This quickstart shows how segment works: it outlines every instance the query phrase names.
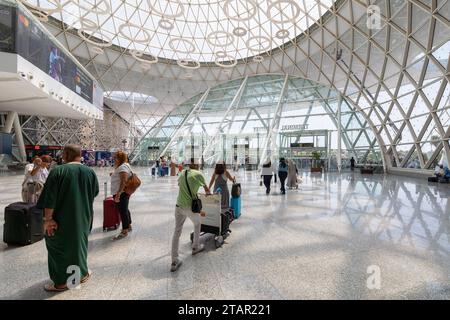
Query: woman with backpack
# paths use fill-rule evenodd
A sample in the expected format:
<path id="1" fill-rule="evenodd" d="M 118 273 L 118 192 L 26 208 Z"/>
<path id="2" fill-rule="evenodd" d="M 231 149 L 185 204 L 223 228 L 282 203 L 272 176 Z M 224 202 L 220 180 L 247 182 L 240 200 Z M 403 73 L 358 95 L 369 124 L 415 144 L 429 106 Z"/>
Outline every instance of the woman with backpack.
<path id="1" fill-rule="evenodd" d="M 128 157 L 126 153 L 122 151 L 117 151 L 114 156 L 114 164 L 115 162 L 114 171 L 110 174 L 111 178 L 111 191 L 113 195 L 114 201 L 116 204 L 120 213 L 122 228 L 121 232 L 112 239 L 118 240 L 126 237 L 131 230 L 132 232 L 131 219 L 131 214 L 128 208 L 129 206 L 129 202 L 130 194 L 126 193 L 125 190 L 126 184 L 132 173 L 130 164 L 128 162 Z"/>
<path id="2" fill-rule="evenodd" d="M 285 182 L 288 176 L 288 171 L 289 169 L 287 164 L 285 158 L 281 158 L 279 163 L 278 174 L 280 180 L 281 186 L 280 191 L 281 189 L 281 194 L 285 194 L 286 193 L 285 188 Z"/>

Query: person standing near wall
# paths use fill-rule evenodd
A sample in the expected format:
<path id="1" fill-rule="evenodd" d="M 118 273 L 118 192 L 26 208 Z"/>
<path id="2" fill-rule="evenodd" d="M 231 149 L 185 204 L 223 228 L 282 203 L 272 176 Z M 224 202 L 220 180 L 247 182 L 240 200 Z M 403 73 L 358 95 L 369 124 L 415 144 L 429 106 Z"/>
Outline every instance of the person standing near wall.
<path id="1" fill-rule="evenodd" d="M 355 167 L 355 164 L 356 162 L 353 156 L 350 160 L 351 170 L 352 171 L 354 171 Z"/>

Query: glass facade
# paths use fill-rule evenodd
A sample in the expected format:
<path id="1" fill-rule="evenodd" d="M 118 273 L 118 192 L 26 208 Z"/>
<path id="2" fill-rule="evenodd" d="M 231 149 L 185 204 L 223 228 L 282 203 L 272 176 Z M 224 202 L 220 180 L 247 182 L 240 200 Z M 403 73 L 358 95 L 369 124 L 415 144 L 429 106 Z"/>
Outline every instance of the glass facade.
<path id="1" fill-rule="evenodd" d="M 312 159 L 311 152 L 320 151 L 326 165 L 333 169 L 338 166 L 338 150 L 341 145 L 340 158 L 344 160 L 344 166 L 352 156 L 361 164 L 383 165 L 376 138 L 361 115 L 336 92 L 322 85 L 306 79 L 281 75 L 261 75 L 234 80 L 210 89 L 193 97 L 175 109 L 154 126 L 142 140 L 132 155 L 132 159 L 136 161 L 155 160 L 157 156 L 169 155 L 180 161 L 188 162 L 192 158 L 211 164 L 223 160 L 228 164 L 243 164 L 256 167 L 267 158 L 289 157 L 298 161 Z"/>
<path id="2" fill-rule="evenodd" d="M 385 169 L 430 170 L 440 163 L 448 164 L 450 157 L 450 89 L 449 80 L 450 24 L 450 0 L 395 0 L 281 1 L 285 7 L 272 6 L 269 1 L 164 1 L 145 1 L 139 8 L 130 2 L 96 0 L 63 2 L 55 1 L 21 0 L 27 5 L 47 8 L 48 27 L 65 43 L 86 45 L 68 45 L 107 92 L 124 91 L 155 97 L 159 102 L 135 112 L 141 134 L 130 150 L 138 161 L 152 158 L 163 151 L 185 158 L 200 155 L 207 159 L 225 158 L 229 161 L 248 157 L 250 162 L 257 162 L 269 154 L 279 156 L 284 143 L 311 143 L 311 136 L 287 141 L 282 139 L 284 126 L 300 125 L 301 131 L 329 130 L 326 152 L 330 167 L 340 158 L 344 160 L 353 155 L 361 163 L 383 164 Z M 302 92 L 308 91 L 301 81 L 309 81 L 319 88 L 311 108 Z M 341 154 L 336 154 L 339 147 L 337 132 L 341 132 Z M 127 111 L 127 104 L 116 107 L 118 113 Z M 192 25 L 192 16 L 198 17 L 197 28 Z M 222 132 L 229 133 L 229 138 L 220 140 Z M 283 81 L 286 74 L 290 76 L 285 87 Z M 325 118 L 330 123 L 315 125 Z M 277 130 L 268 135 L 267 128 Z M 341 105 L 340 116 L 335 113 Z M 145 38 L 150 33 L 151 41 Z"/>

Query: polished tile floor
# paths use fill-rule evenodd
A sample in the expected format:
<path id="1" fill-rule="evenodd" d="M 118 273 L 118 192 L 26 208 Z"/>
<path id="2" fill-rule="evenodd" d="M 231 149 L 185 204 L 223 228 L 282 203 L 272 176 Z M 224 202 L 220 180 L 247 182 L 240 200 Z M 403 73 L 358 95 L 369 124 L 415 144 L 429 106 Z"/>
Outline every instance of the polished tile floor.
<path id="1" fill-rule="evenodd" d="M 128 238 L 116 242 L 110 241 L 115 232 L 102 233 L 102 207 L 103 193 L 96 199 L 94 229 L 90 238 L 89 266 L 94 272 L 92 279 L 80 289 L 54 294 L 45 293 L 42 289 L 48 278 L 45 245 L 43 241 L 26 247 L 12 248 L 0 243 L 0 299 L 450 299 L 450 187 L 440 185 L 429 185 L 423 181 L 406 177 L 377 175 L 365 176 L 350 173 L 313 176 L 304 173 L 301 189 L 289 191 L 282 196 L 274 185 L 272 195 L 266 196 L 255 172 L 236 173 L 243 186 L 243 216 L 232 224 L 232 233 L 222 248 L 216 249 L 209 236 L 202 237 L 208 250 L 194 257 L 190 255 L 189 233 L 193 230 L 190 220 L 186 222 L 180 245 L 184 264 L 178 272 L 170 274 L 170 245 L 174 222 L 174 208 L 177 191 L 176 178 L 170 177 L 155 179 L 148 175 L 148 169 L 138 169 L 144 183 L 131 201 L 134 231 Z M 21 176 L 2 176 L 0 180 L 0 208 L 2 212 L 6 205 L 19 199 Z M 101 186 L 108 178 L 108 169 L 97 169 Z M 0 217 L 0 232 L 3 232 L 3 217 Z"/>

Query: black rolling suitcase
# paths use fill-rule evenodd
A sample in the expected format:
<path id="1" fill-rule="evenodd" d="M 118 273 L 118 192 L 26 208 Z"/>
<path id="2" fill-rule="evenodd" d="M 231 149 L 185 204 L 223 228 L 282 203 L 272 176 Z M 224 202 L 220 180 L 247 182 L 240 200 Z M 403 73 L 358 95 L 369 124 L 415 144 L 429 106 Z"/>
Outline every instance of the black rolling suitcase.
<path id="1" fill-rule="evenodd" d="M 42 240 L 44 236 L 43 219 L 43 211 L 39 209 L 33 204 L 22 202 L 17 202 L 9 205 L 5 208 L 4 221 L 3 241 L 9 245 L 17 245 L 21 246 L 31 244 Z"/>
<path id="2" fill-rule="evenodd" d="M 227 236 L 231 231 L 229 228 L 234 219 L 234 214 L 233 209 L 230 208 L 221 213 L 221 218 L 222 234 L 223 236 Z"/>
<path id="3" fill-rule="evenodd" d="M 438 180 L 438 177 L 429 177 L 428 180 L 428 182 L 436 182 L 437 184 Z"/>

